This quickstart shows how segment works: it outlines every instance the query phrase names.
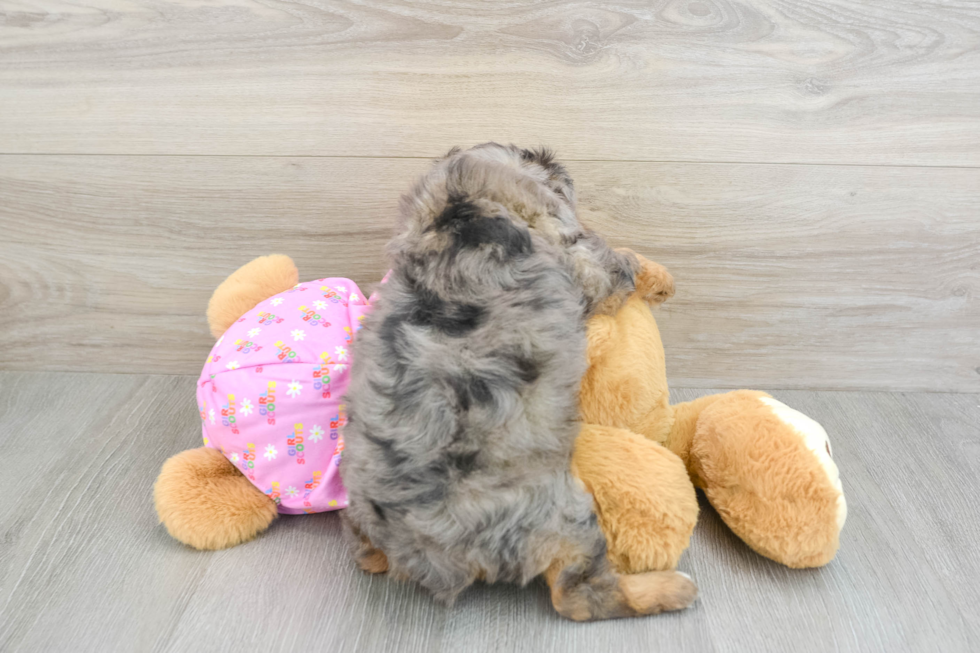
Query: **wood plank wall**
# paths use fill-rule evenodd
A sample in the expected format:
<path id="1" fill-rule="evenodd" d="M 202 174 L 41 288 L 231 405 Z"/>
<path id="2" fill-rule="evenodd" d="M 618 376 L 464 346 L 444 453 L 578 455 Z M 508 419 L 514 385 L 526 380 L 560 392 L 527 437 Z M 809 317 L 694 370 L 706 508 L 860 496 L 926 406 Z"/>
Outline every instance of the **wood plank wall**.
<path id="1" fill-rule="evenodd" d="M 980 391 L 980 5 L 972 2 L 707 0 L 517 3 L 299 2 L 217 0 L 208 4 L 111 0 L 30 4 L 0 0 L 0 369 L 196 374 L 210 345 L 202 313 L 212 288 L 236 267 L 256 255 L 278 251 L 295 257 L 305 277 L 346 275 L 367 286 L 383 272 L 382 252 L 399 195 L 430 160 L 450 147 L 490 140 L 552 146 L 568 161 L 593 224 L 618 245 L 628 245 L 672 268 L 679 294 L 660 311 L 672 384 L 694 387 L 728 387 Z"/>

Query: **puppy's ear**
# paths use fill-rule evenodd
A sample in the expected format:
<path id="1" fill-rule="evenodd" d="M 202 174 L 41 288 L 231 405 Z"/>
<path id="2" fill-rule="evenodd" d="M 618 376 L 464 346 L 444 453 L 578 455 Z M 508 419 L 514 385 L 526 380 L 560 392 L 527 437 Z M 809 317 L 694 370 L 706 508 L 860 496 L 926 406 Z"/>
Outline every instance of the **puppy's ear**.
<path id="1" fill-rule="evenodd" d="M 617 335 L 618 330 L 616 322 L 612 316 L 599 314 L 591 318 L 587 325 L 587 363 L 590 367 L 600 360 L 611 348 Z"/>
<path id="2" fill-rule="evenodd" d="M 657 306 L 673 296 L 675 292 L 675 287 L 673 277 L 664 266 L 637 255 L 640 262 L 640 270 L 636 277 L 636 292 L 651 306 Z"/>

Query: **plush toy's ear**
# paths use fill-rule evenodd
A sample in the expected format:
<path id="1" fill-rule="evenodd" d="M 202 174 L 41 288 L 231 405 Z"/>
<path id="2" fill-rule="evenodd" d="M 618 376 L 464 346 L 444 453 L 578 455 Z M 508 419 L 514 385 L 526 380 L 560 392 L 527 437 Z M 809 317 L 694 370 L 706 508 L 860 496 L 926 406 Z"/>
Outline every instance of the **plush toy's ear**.
<path id="1" fill-rule="evenodd" d="M 263 300 L 290 289 L 298 283 L 298 271 L 292 260 L 286 255 L 270 255 L 254 259 L 237 270 L 218 286 L 210 300 L 207 311 L 207 318 L 212 335 L 217 339 L 237 320 Z"/>
<path id="2" fill-rule="evenodd" d="M 636 288 L 641 297 L 651 306 L 662 303 L 674 295 L 675 289 L 673 277 L 664 266 L 639 256 L 641 268 L 636 277 Z"/>
<path id="3" fill-rule="evenodd" d="M 587 362 L 590 367 L 604 356 L 611 347 L 617 334 L 617 325 L 614 317 L 607 315 L 596 315 L 590 319 L 587 325 Z"/>

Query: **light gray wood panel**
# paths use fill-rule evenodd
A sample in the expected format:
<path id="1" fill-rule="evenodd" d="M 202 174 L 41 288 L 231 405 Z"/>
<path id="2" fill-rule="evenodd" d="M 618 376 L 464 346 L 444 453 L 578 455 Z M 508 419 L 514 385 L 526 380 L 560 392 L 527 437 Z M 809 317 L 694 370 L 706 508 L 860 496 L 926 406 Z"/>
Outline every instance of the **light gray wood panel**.
<path id="1" fill-rule="evenodd" d="M 291 254 L 306 279 L 345 275 L 359 282 L 376 282 L 382 275 L 382 249 L 391 232 L 399 194 L 426 163 L 413 160 L 335 160 L 238 157 L 0 157 L 0 224 L 7 233 L 0 243 L 0 279 L 3 289 L 2 306 L 10 311 L 0 324 L 4 365 L 24 369 L 59 369 L 178 373 L 197 373 L 212 343 L 203 314 L 211 292 L 230 272 L 256 256 L 272 253 Z"/>
<path id="2" fill-rule="evenodd" d="M 594 223 L 612 242 L 629 245 L 666 265 L 674 273 L 678 293 L 656 313 L 664 338 L 669 379 L 677 386 L 980 391 L 980 174 L 975 170 L 940 170 L 838 166 L 676 165 L 609 163 L 575 164 L 571 167 L 585 204 L 601 211 Z"/>
<path id="3" fill-rule="evenodd" d="M 405 652 L 443 650 L 577 653 L 581 651 L 888 651 L 914 650 L 975 651 L 980 644 L 980 624 L 974 607 L 980 599 L 980 534 L 972 498 L 980 489 L 980 395 L 777 392 L 776 397 L 820 420 L 829 430 L 851 508 L 838 557 L 823 570 L 789 570 L 758 556 L 733 537 L 706 503 L 681 569 L 694 575 L 702 594 L 693 608 L 680 614 L 584 625 L 563 621 L 552 614 L 546 587 L 477 586 L 466 592 L 451 610 L 437 605 L 418 588 L 359 573 L 347 559 L 336 514 L 283 518 L 255 542 L 222 552 L 200 553 L 177 544 L 156 523 L 151 497 L 151 484 L 164 457 L 200 443 L 192 377 L 0 372 L 0 490 L 11 499 L 0 506 L 0 650 L 145 651 L 339 650 Z M 692 398 L 706 391 L 674 390 L 675 402 Z"/>
<path id="4" fill-rule="evenodd" d="M 90 650 L 149 650 L 155 640 L 175 626 L 209 560 L 186 549 L 160 547 L 165 540 L 156 523 L 150 488 L 162 461 L 200 433 L 199 420 L 188 419 L 187 402 L 193 389 L 193 378 L 127 375 L 33 374 L 0 374 L 0 489 L 7 498 L 0 507 L 0 651 Z"/>
<path id="5" fill-rule="evenodd" d="M 6 0 L 0 30 L 0 153 L 101 153 L 434 156 L 453 146 L 493 139 L 555 146 L 570 158 L 600 159 L 980 165 L 980 7 L 974 2 L 840 0 L 772 1 L 697 0 L 488 4 L 477 0 L 447 3 L 221 0 L 207 4 L 129 0 L 27 4 Z"/>
<path id="6" fill-rule="evenodd" d="M 667 265 L 677 278 L 678 294 L 656 313 L 664 334 L 671 382 L 682 386 L 840 388 L 976 391 L 980 385 L 980 170 L 812 166 L 579 162 L 571 164 L 586 218 L 616 245 L 627 245 Z M 252 257 L 276 251 L 294 256 L 303 277 L 348 276 L 367 287 L 383 275 L 382 250 L 394 221 L 398 196 L 427 165 L 426 160 L 221 157 L 0 156 L 0 368 L 122 372 L 197 373 L 211 345 L 203 315 L 209 294 L 225 276 Z"/>

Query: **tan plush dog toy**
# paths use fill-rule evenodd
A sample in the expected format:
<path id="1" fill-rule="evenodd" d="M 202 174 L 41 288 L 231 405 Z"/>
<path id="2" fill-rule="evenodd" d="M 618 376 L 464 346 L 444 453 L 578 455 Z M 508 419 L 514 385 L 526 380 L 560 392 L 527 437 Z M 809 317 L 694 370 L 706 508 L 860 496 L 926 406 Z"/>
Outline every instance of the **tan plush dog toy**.
<path id="1" fill-rule="evenodd" d="M 577 441 L 573 462 L 577 473 L 595 498 L 597 513 L 608 541 L 610 559 L 624 574 L 673 568 L 687 545 L 699 511 L 694 486 L 701 488 L 727 525 L 756 552 L 794 568 L 823 566 L 834 557 L 846 514 L 846 503 L 826 432 L 817 422 L 761 392 L 744 390 L 708 396 L 674 406 L 670 406 L 662 338 L 648 306 L 673 296 L 673 280 L 663 267 L 645 260 L 643 271 L 637 281 L 637 292 L 615 316 L 595 316 L 589 324 L 589 369 L 582 382 L 580 402 L 584 426 Z"/>
<path id="2" fill-rule="evenodd" d="M 609 544 L 609 558 L 623 572 L 672 569 L 688 544 L 699 511 L 694 486 L 701 487 L 727 524 L 757 552 L 793 567 L 821 566 L 834 557 L 846 508 L 825 433 L 819 424 L 759 392 L 737 391 L 670 407 L 661 337 L 649 308 L 673 295 L 673 279 L 662 266 L 644 260 L 636 292 L 615 316 L 598 316 L 589 323 L 589 369 L 583 381 L 580 399 L 584 424 L 577 442 L 572 466 L 595 497 L 597 513 Z M 217 450 L 203 447 L 179 453 L 165 463 L 154 488 L 157 513 L 173 537 L 198 549 L 220 549 L 248 541 L 266 529 L 277 515 L 277 506 Z M 215 292 L 208 307 L 208 322 L 216 337 L 261 301 L 295 286 L 299 275 L 288 256 L 258 258 L 232 274 Z"/>

